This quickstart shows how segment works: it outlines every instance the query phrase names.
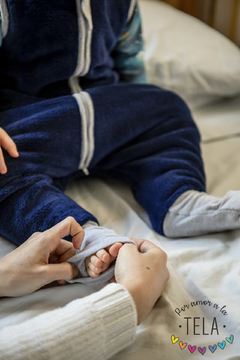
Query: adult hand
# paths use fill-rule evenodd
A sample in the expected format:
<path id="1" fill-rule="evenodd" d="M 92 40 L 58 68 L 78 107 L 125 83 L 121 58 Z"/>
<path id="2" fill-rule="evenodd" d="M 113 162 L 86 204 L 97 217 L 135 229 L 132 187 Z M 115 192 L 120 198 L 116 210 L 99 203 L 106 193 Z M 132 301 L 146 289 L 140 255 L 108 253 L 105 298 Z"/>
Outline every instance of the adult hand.
<path id="1" fill-rule="evenodd" d="M 78 269 L 72 264 L 64 262 L 74 255 L 76 249 L 80 248 L 84 235 L 84 231 L 74 218 L 68 217 L 57 225 L 42 233 L 35 233 L 23 244 L 15 250 L 0 260 L 0 296 L 20 296 L 28 294 L 53 281 L 62 279 L 69 280 L 78 275 Z M 72 243 L 62 239 L 69 234 L 73 236 Z"/>
<path id="2" fill-rule="evenodd" d="M 3 148 L 8 152 L 10 156 L 14 157 L 18 157 L 19 155 L 17 148 L 14 142 L 6 132 L 1 128 L 0 129 L 0 172 L 1 174 L 5 174 L 7 172 L 7 168 L 5 162 L 3 154 L 2 149 Z"/>
<path id="3" fill-rule="evenodd" d="M 170 275 L 166 265 L 167 261 L 167 256 L 165 252 L 147 240 L 139 239 L 131 239 L 134 240 L 137 246 L 130 244 L 124 244 L 119 251 L 115 269 L 115 276 L 116 282 L 122 284 L 131 294 L 136 305 L 138 317 L 138 326 L 151 310 L 157 300 L 163 292 Z"/>

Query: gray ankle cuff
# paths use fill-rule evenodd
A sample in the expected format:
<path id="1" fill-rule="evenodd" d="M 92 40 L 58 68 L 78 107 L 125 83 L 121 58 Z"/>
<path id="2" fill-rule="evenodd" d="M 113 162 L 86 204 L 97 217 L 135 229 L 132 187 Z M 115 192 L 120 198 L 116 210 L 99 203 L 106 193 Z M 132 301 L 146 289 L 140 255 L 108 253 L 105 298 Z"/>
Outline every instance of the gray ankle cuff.
<path id="1" fill-rule="evenodd" d="M 205 192 L 187 191 L 178 198 L 170 208 L 164 220 L 163 229 L 165 236 L 174 238 L 179 237 L 195 236 L 210 233 L 217 232 L 239 228 L 240 226 L 240 191 L 229 191 L 225 196 L 221 198 L 206 194 Z"/>
<path id="2" fill-rule="evenodd" d="M 78 268 L 79 272 L 78 277 L 68 282 L 73 283 L 77 282 L 82 283 L 88 285 L 97 285 L 102 284 L 106 282 L 111 279 L 114 275 L 114 271 L 115 265 L 113 265 L 105 271 L 100 274 L 97 278 L 90 278 L 86 269 L 85 262 L 87 257 L 94 254 L 99 250 L 107 247 L 117 242 L 124 243 L 131 243 L 135 244 L 130 238 L 117 235 L 114 230 L 113 230 L 95 225 L 90 225 L 84 228 L 85 234 L 83 242 L 80 251 L 77 251 L 75 255 L 67 261 L 73 264 Z"/>

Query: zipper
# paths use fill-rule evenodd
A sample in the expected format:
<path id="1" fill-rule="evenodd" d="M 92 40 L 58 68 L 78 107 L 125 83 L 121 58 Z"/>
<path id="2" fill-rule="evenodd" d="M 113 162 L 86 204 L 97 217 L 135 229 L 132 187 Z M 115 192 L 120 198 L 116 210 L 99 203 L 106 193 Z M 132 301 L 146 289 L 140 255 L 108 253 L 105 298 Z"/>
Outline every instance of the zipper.
<path id="1" fill-rule="evenodd" d="M 92 30 L 93 28 L 91 12 L 90 0 L 76 0 L 76 4 L 78 19 L 78 29 L 79 33 L 78 44 L 78 54 L 77 65 L 73 75 L 73 77 L 78 76 L 84 76 L 89 70 L 91 58 L 91 46 Z"/>
<path id="2" fill-rule="evenodd" d="M 5 0 L 0 0 L 0 12 L 2 23 L 1 25 L 2 39 L 7 35 L 9 24 L 9 15 L 7 6 Z"/>
<path id="3" fill-rule="evenodd" d="M 82 91 L 77 94 L 73 94 L 73 96 L 76 100 L 78 105 L 81 117 L 82 132 L 81 157 L 78 169 L 83 170 L 84 174 L 89 176 L 89 172 L 88 168 L 93 157 L 94 151 L 94 109 L 91 97 L 87 92 Z"/>
<path id="4" fill-rule="evenodd" d="M 82 11 L 84 16 L 85 28 L 85 44 L 84 52 L 85 56 L 84 63 L 81 76 L 84 76 L 89 71 L 91 60 L 91 45 L 93 26 L 92 20 L 91 9 L 90 0 L 83 0 L 81 4 L 82 6 Z"/>
<path id="5" fill-rule="evenodd" d="M 130 21 L 133 15 L 134 11 L 136 7 L 136 2 L 138 1 L 134 0 L 131 0 L 131 1 L 130 5 L 127 19 L 127 23 Z"/>
<path id="6" fill-rule="evenodd" d="M 79 77 L 85 75 L 89 71 L 91 59 L 91 44 L 93 24 L 92 23 L 90 0 L 76 0 L 76 5 L 78 20 L 78 29 L 79 33 L 78 44 L 78 56 L 76 68 L 73 74 L 70 78 L 68 82 L 72 92 L 73 96 L 77 102 L 81 118 L 82 133 L 81 156 L 80 162 L 78 168 L 83 171 L 88 176 L 89 172 L 88 168 L 94 153 L 94 109 L 91 97 L 88 93 L 82 90 L 79 84 Z"/>

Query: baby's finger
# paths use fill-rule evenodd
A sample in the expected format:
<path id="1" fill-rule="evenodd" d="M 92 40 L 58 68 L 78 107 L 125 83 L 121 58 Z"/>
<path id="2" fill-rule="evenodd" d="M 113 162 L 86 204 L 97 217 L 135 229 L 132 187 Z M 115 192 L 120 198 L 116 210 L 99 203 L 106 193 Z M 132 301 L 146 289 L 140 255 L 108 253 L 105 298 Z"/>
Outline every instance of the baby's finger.
<path id="1" fill-rule="evenodd" d="M 18 157 L 19 155 L 16 145 L 9 135 L 2 129 L 0 129 L 1 146 L 13 157 Z"/>
<path id="2" fill-rule="evenodd" d="M 7 172 L 7 168 L 4 160 L 3 153 L 1 147 L 0 148 L 0 172 L 1 174 L 5 174 Z"/>

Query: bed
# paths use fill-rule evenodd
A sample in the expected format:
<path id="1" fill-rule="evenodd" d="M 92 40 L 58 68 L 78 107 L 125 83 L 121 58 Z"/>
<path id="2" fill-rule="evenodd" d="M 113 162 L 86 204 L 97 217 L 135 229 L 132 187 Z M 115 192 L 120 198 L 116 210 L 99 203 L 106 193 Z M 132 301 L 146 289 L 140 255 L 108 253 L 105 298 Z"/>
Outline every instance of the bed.
<path id="1" fill-rule="evenodd" d="M 200 359 L 240 359 L 240 313 L 239 309 L 240 289 L 239 277 L 240 273 L 240 230 L 185 239 L 170 239 L 160 236 L 154 232 L 145 212 L 134 199 L 128 187 L 123 183 L 107 179 L 86 179 L 72 182 L 67 189 L 67 194 L 97 217 L 101 225 L 114 229 L 117 233 L 131 237 L 148 239 L 165 250 L 168 254 L 171 277 L 164 293 L 143 323 L 139 326 L 136 341 L 129 347 L 112 358 L 117 360 Z M 240 51 L 233 43 L 199 21 L 161 2 L 152 0 L 141 0 L 140 5 L 143 21 L 143 31 L 146 43 L 145 59 L 149 83 L 173 90 L 183 97 L 190 107 L 202 137 L 202 153 L 206 171 L 208 192 L 220 197 L 230 190 L 240 190 Z M 53 284 L 25 297 L 0 300 L 0 327 L 20 323 L 41 313 L 63 306 L 74 299 L 85 296 L 101 288 L 101 286 L 92 287 L 76 284 L 61 286 Z M 14 249 L 14 245 L 0 237 L 0 258 Z"/>

